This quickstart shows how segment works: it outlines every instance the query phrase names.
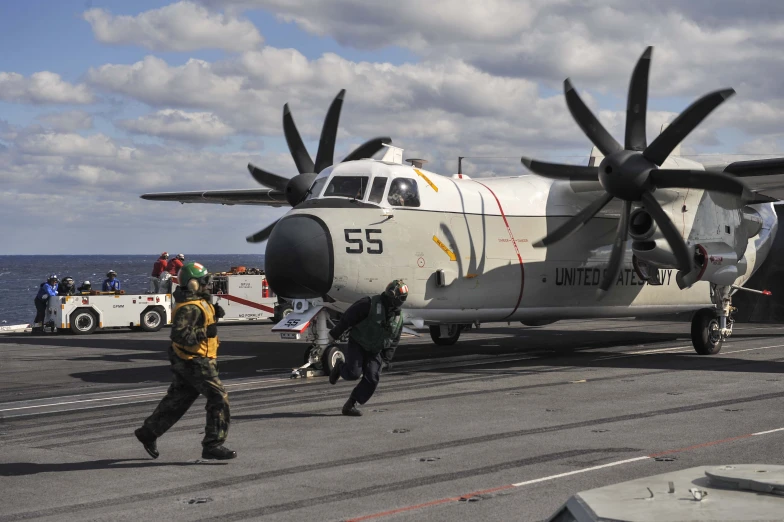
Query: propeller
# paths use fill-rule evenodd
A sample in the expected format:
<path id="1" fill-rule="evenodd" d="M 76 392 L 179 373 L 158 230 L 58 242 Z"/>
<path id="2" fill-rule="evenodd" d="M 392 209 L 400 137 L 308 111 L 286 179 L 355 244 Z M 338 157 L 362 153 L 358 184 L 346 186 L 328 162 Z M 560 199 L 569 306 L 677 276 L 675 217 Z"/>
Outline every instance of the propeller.
<path id="1" fill-rule="evenodd" d="M 318 173 L 334 163 L 334 151 L 341 109 L 346 90 L 342 89 L 335 98 L 328 109 L 322 128 L 315 162 L 313 161 L 304 144 L 295 123 L 288 104 L 283 105 L 283 129 L 287 144 L 299 174 L 290 178 L 273 173 L 249 163 L 248 169 L 252 177 L 261 185 L 284 193 L 289 204 L 294 208 L 304 200 Z M 370 157 L 383 148 L 383 144 L 389 144 L 392 140 L 388 137 L 376 137 L 362 144 L 347 155 L 342 161 L 346 162 Z M 268 239 L 278 220 L 245 239 L 250 243 L 259 243 Z"/>
<path id="2" fill-rule="evenodd" d="M 653 194 L 657 188 L 694 188 L 726 193 L 744 200 L 751 199 L 752 194 L 743 181 L 729 174 L 710 171 L 665 169 L 659 168 L 679 143 L 717 107 L 735 93 L 733 89 L 718 90 L 701 97 L 687 108 L 648 146 L 646 135 L 646 121 L 649 71 L 653 47 L 648 47 L 639 59 L 632 74 L 628 92 L 624 146 L 620 145 L 602 125 L 578 95 L 568 78 L 563 82 L 567 105 L 572 116 L 589 139 L 606 156 L 599 166 L 580 166 L 550 163 L 522 157 L 522 163 L 532 172 L 548 178 L 576 182 L 599 182 L 605 191 L 603 195 L 533 246 L 541 248 L 561 240 L 578 230 L 616 197 L 624 202 L 607 269 L 600 283 L 596 299 L 601 299 L 615 282 L 622 267 L 629 229 L 629 220 L 633 202 L 641 202 L 658 226 L 673 252 L 679 270 L 685 275 L 693 271 L 692 257 L 684 239 Z"/>

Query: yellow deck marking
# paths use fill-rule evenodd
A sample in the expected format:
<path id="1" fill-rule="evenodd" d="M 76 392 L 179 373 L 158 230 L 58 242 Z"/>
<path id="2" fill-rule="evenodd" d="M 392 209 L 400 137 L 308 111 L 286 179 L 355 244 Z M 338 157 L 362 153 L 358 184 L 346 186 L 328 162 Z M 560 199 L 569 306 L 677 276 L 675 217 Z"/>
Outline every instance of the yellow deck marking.
<path id="1" fill-rule="evenodd" d="M 433 235 L 433 240 L 449 257 L 451 262 L 452 261 L 456 261 L 456 256 L 443 242 L 439 240 L 437 236 Z"/>
<path id="2" fill-rule="evenodd" d="M 416 173 L 424 179 L 430 186 L 434 191 L 438 192 L 438 187 L 425 175 L 419 170 L 418 169 L 414 169 Z"/>
<path id="3" fill-rule="evenodd" d="M 470 279 L 474 278 L 478 276 L 478 274 L 469 273 L 464 276 L 466 279 Z"/>

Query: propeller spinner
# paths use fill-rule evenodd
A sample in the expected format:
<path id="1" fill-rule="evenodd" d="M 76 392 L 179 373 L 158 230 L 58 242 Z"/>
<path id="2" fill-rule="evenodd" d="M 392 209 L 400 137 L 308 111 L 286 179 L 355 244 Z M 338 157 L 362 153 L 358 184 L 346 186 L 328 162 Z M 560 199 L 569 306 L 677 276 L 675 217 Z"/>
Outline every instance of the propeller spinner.
<path id="1" fill-rule="evenodd" d="M 577 181 L 599 181 L 606 192 L 560 227 L 532 246 L 540 248 L 558 242 L 579 229 L 604 208 L 612 199 L 617 198 L 624 202 L 608 266 L 597 292 L 597 299 L 601 299 L 617 278 L 622 266 L 629 230 L 629 219 L 633 202 L 641 201 L 656 223 L 675 254 L 678 269 L 685 275 L 693 270 L 692 256 L 684 239 L 654 196 L 656 188 L 684 188 L 707 189 L 732 195 L 742 200 L 751 200 L 751 192 L 743 182 L 733 176 L 719 172 L 694 170 L 660 169 L 661 165 L 680 142 L 716 108 L 734 93 L 734 89 L 723 89 L 705 95 L 687 108 L 648 146 L 646 138 L 646 122 L 649 70 L 653 47 L 648 47 L 638 61 L 632 75 L 627 101 L 625 143 L 623 147 L 611 136 L 581 99 L 567 78 L 564 83 L 566 102 L 571 114 L 586 135 L 605 157 L 599 166 L 578 166 L 543 162 L 523 157 L 521 162 L 532 172 L 548 178 Z"/>
<path id="2" fill-rule="evenodd" d="M 283 129 L 287 144 L 293 158 L 299 174 L 291 178 L 272 173 L 249 163 L 248 169 L 255 180 L 265 186 L 284 193 L 289 204 L 294 207 L 304 200 L 310 187 L 320 171 L 334 163 L 334 151 L 341 109 L 346 90 L 342 89 L 336 96 L 329 108 L 323 124 L 315 163 L 311 158 L 301 138 L 288 105 L 283 106 Z M 391 143 L 391 137 L 378 137 L 365 142 L 346 156 L 342 161 L 351 161 L 370 157 L 383 148 L 383 144 Z M 258 243 L 267 240 L 278 220 L 245 239 L 251 243 Z"/>

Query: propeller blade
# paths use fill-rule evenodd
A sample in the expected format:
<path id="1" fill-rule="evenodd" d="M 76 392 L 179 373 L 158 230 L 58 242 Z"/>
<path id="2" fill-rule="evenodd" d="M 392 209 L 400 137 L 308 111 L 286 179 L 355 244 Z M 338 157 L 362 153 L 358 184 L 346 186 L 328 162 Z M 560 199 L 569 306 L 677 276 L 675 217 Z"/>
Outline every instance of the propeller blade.
<path id="1" fill-rule="evenodd" d="M 598 167 L 594 166 L 584 166 L 560 164 L 544 162 L 524 157 L 520 161 L 531 171 L 541 176 L 553 179 L 566 179 L 576 181 L 598 181 Z"/>
<path id="2" fill-rule="evenodd" d="M 393 141 L 388 137 L 378 137 L 367 141 L 349 153 L 341 162 L 352 161 L 371 157 L 377 152 L 383 148 L 383 144 L 389 144 Z"/>
<path id="3" fill-rule="evenodd" d="M 615 282 L 621 269 L 626 248 L 629 230 L 629 220 L 632 202 L 625 201 L 618 225 L 616 236 L 611 253 L 610 259 L 597 293 L 597 300 L 601 300 Z"/>
<path id="4" fill-rule="evenodd" d="M 271 224 L 260 231 L 250 236 L 246 237 L 246 241 L 249 243 L 259 243 L 264 241 L 268 239 L 272 232 L 275 226 L 279 220 L 277 220 Z"/>
<path id="5" fill-rule="evenodd" d="M 650 172 L 650 179 L 657 188 L 692 188 L 720 192 L 750 200 L 753 196 L 750 190 L 742 180 L 731 175 L 712 171 L 667 169 L 655 169 Z"/>
<path id="6" fill-rule="evenodd" d="M 606 206 L 614 197 L 608 193 L 606 193 L 586 207 L 563 225 L 538 242 L 532 245 L 536 248 L 541 248 L 562 240 L 585 225 L 589 220 Z"/>
<path id="7" fill-rule="evenodd" d="M 661 165 L 679 143 L 695 128 L 716 108 L 736 92 L 731 88 L 712 92 L 700 98 L 684 110 L 643 152 L 644 157 L 657 165 Z"/>
<path id="8" fill-rule="evenodd" d="M 689 249 L 680 233 L 677 230 L 673 222 L 662 208 L 651 192 L 645 191 L 641 197 L 646 209 L 651 215 L 659 227 L 673 251 L 675 255 L 678 267 L 684 274 L 690 272 L 692 267 L 691 255 Z"/>
<path id="9" fill-rule="evenodd" d="M 314 164 L 303 142 L 292 117 L 288 104 L 285 104 L 283 111 L 283 124 L 284 134 L 289 148 L 299 173 L 306 173 L 314 172 Z"/>
<path id="10" fill-rule="evenodd" d="M 568 78 L 564 82 L 564 88 L 567 105 L 573 117 L 586 135 L 590 140 L 602 153 L 605 157 L 615 152 L 622 150 L 621 145 L 610 135 L 584 103 L 575 90 Z"/>
<path id="11" fill-rule="evenodd" d="M 250 173 L 255 180 L 262 185 L 282 192 L 286 189 L 289 179 L 264 170 L 250 163 L 249 163 L 247 167 Z"/>
<path id="12" fill-rule="evenodd" d="M 653 47 L 649 45 L 636 64 L 631 78 L 627 100 L 625 139 L 625 150 L 644 151 L 647 145 L 646 134 L 646 124 L 648 89 L 649 70 L 652 56 Z"/>
<path id="13" fill-rule="evenodd" d="M 334 163 L 334 152 L 340 114 L 346 90 L 342 88 L 330 106 L 324 121 L 315 163 L 315 172 L 317 173 Z"/>

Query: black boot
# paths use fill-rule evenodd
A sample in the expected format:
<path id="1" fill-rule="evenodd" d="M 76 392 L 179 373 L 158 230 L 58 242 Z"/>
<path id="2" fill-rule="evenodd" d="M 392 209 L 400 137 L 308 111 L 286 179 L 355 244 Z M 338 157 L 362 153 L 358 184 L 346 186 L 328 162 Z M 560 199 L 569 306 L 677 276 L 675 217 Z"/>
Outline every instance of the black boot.
<path id="1" fill-rule="evenodd" d="M 157 449 L 156 436 L 147 428 L 143 426 L 143 427 L 136 429 L 134 433 L 137 439 L 142 443 L 144 448 L 151 457 L 155 459 L 159 458 L 159 453 Z"/>
<path id="2" fill-rule="evenodd" d="M 330 384 L 333 385 L 339 380 L 340 376 L 340 371 L 343 364 L 343 360 L 339 360 L 333 367 L 330 373 L 329 380 Z"/>
<path id="3" fill-rule="evenodd" d="M 210 447 L 203 447 L 202 458 L 207 459 L 222 460 L 226 460 L 233 459 L 237 457 L 237 453 L 221 445 L 222 446 Z"/>
<path id="4" fill-rule="evenodd" d="M 352 398 L 349 398 L 342 408 L 342 414 L 348 416 L 356 416 L 354 417 L 362 416 L 362 414 L 356 407 L 356 400 Z"/>

